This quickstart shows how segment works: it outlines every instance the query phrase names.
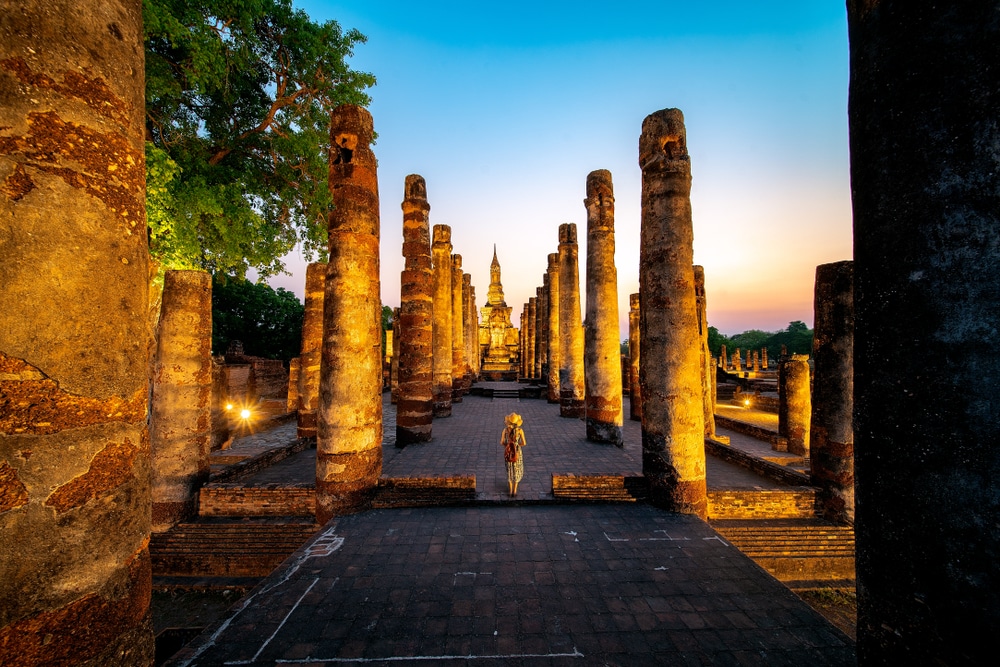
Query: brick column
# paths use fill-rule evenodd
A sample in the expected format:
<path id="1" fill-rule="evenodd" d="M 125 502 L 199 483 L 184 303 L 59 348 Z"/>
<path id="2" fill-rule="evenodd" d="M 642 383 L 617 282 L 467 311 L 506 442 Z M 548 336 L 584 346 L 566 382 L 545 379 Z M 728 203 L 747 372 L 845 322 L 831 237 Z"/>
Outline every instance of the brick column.
<path id="1" fill-rule="evenodd" d="M 286 403 L 286 412 L 290 414 L 297 412 L 300 369 L 301 357 L 295 357 L 289 361 L 289 376 Z"/>
<path id="2" fill-rule="evenodd" d="M 433 316 L 432 337 L 433 353 L 432 370 L 433 416 L 437 418 L 450 417 L 452 408 L 452 337 L 451 268 L 451 228 L 446 225 L 433 225 L 432 255 L 433 263 Z"/>
<path id="3" fill-rule="evenodd" d="M 333 516 L 365 509 L 382 469 L 382 407 L 381 308 L 379 278 L 379 207 L 376 160 L 370 146 L 373 130 L 372 118 L 365 109 L 352 105 L 340 105 L 332 113 L 329 182 L 333 206 L 329 218 L 329 259 L 325 294 L 320 403 L 318 418 L 316 501 L 317 520 L 323 524 Z"/>
<path id="4" fill-rule="evenodd" d="M 478 381 L 481 368 L 481 352 L 479 342 L 479 313 L 476 301 L 476 294 L 474 286 L 470 286 L 470 320 L 472 331 L 472 339 L 471 343 L 472 351 L 473 373 L 474 381 Z"/>
<path id="5" fill-rule="evenodd" d="M 817 500 L 820 513 L 829 520 L 839 523 L 854 524 L 854 441 L 853 418 L 853 360 L 854 316 L 853 261 L 843 261 L 817 266 L 815 287 L 813 354 L 815 372 L 810 431 L 810 459 L 812 483 L 820 489 Z"/>
<path id="6" fill-rule="evenodd" d="M 707 517 L 704 434 L 699 343 L 693 267 L 693 234 L 690 201 L 691 172 L 682 112 L 668 108 L 645 118 L 640 139 L 639 161 L 643 174 L 640 255 L 640 380 L 642 399 L 643 472 L 650 485 L 652 502 L 673 511 Z"/>
<path id="7" fill-rule="evenodd" d="M 452 403 L 461 403 L 465 390 L 464 382 L 466 374 L 464 332 L 464 305 L 462 295 L 462 258 L 460 254 L 451 255 L 452 262 L 451 285 L 452 320 Z"/>
<path id="8" fill-rule="evenodd" d="M 389 356 L 389 363 L 391 403 L 395 405 L 398 404 L 399 354 L 399 341 L 401 334 L 400 308 L 393 308 L 393 326 L 392 330 L 386 332 L 386 350 Z"/>
<path id="9" fill-rule="evenodd" d="M 478 329 L 474 324 L 475 307 L 472 297 L 471 274 L 463 272 L 462 281 L 463 309 L 463 334 L 465 358 L 465 368 L 464 391 L 468 394 L 474 379 L 474 361 L 476 354 L 475 346 L 478 339 Z"/>
<path id="10" fill-rule="evenodd" d="M 584 341 L 585 397 L 586 428 L 587 438 L 592 441 L 610 443 L 622 448 L 622 386 L 618 312 L 617 275 L 614 259 L 615 248 L 614 227 L 614 199 L 611 172 L 597 169 L 588 175 L 586 185 L 587 198 L 583 201 L 587 211 L 587 249 L 586 272 L 587 290 Z"/>
<path id="11" fill-rule="evenodd" d="M 212 373 L 211 347 L 212 335 L 212 294 L 211 275 L 204 271 L 167 271 L 164 277 L 158 340 L 152 380 L 152 398 L 150 416 L 150 438 L 152 457 L 152 531 L 161 532 L 197 514 L 199 489 L 208 479 L 210 470 Z"/>
<path id="12" fill-rule="evenodd" d="M 811 408 L 810 373 L 807 355 L 792 355 L 779 363 L 779 434 L 786 437 L 788 441 L 788 452 L 804 456 L 809 456 L 809 437 Z"/>
<path id="13" fill-rule="evenodd" d="M 641 410 L 642 402 L 639 378 L 640 354 L 640 295 L 636 293 L 630 295 L 629 332 L 629 382 L 630 404 L 630 420 L 641 420 Z"/>
<path id="14" fill-rule="evenodd" d="M 526 377 L 531 378 L 535 377 L 534 371 L 536 363 L 537 343 L 537 332 L 535 327 L 537 312 L 537 297 L 529 297 L 527 313 L 527 326 L 528 344 L 526 370 Z"/>
<path id="15" fill-rule="evenodd" d="M 150 594 L 150 449 L 147 426 L 150 338 L 147 319 L 149 291 L 145 217 L 143 40 L 141 4 L 136 0 L 109 0 L 98 7 L 89 1 L 67 0 L 56 5 L 45 2 L 4 3 L 0 47 L 0 329 L 0 662 L 21 665 L 92 664 L 149 665 L 154 659 L 154 637 L 148 609 Z"/>
<path id="16" fill-rule="evenodd" d="M 301 352 L 298 385 L 297 438 L 316 438 L 317 411 L 319 404 L 320 372 L 323 340 L 324 304 L 326 285 L 327 263 L 312 263 L 307 266 L 306 277 Z"/>
<path id="17" fill-rule="evenodd" d="M 580 304 L 577 229 L 575 223 L 567 223 L 559 225 L 559 312 L 560 366 L 559 374 L 560 384 L 560 417 L 581 419 L 585 417 L 584 397 L 585 399 L 583 364 L 583 333 L 580 317 Z"/>
<path id="18" fill-rule="evenodd" d="M 714 414 L 715 408 L 713 389 L 713 379 L 716 371 L 713 363 L 708 344 L 707 303 L 704 268 L 699 265 L 693 265 L 697 314 L 699 336 L 699 344 L 702 373 L 702 390 L 705 436 L 712 439 L 716 438 Z"/>
<path id="19" fill-rule="evenodd" d="M 560 403 L 560 395 L 561 341 L 560 336 L 559 313 L 560 302 L 559 289 L 559 254 L 553 253 L 547 256 L 547 274 L 549 278 L 549 284 L 548 303 L 549 307 L 548 318 L 548 337 L 547 342 L 548 352 L 547 403 Z"/>
<path id="20" fill-rule="evenodd" d="M 537 357 L 536 376 L 539 380 L 544 382 L 547 374 L 548 355 L 548 275 L 546 272 L 543 276 L 543 285 L 536 290 L 538 307 L 536 315 Z"/>

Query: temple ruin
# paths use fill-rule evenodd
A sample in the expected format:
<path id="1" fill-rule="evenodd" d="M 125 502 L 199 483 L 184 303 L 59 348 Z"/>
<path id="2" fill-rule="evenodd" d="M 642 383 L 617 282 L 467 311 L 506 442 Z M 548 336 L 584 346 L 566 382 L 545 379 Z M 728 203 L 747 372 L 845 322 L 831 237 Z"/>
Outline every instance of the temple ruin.
<path id="1" fill-rule="evenodd" d="M 516 379 L 520 361 L 519 330 L 512 326 L 511 317 L 512 308 L 506 305 L 501 278 L 501 268 L 495 246 L 490 269 L 491 282 L 488 290 L 486 304 L 480 309 L 481 317 L 479 328 L 480 374 L 493 380 Z"/>

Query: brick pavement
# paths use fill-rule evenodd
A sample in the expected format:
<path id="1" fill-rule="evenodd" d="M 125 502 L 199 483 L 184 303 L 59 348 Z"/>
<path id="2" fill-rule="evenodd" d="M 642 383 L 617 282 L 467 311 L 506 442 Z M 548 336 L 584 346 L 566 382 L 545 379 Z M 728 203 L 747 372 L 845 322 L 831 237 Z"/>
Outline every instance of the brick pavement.
<path id="1" fill-rule="evenodd" d="M 217 623 L 175 656 L 173 665 L 307 665 L 424 663 L 453 666 L 473 660 L 478 665 L 640 665 L 663 664 L 776 665 L 853 665 L 856 657 L 851 641 L 697 518 L 667 513 L 644 504 L 550 506 L 546 505 L 377 510 L 335 519 Z"/>

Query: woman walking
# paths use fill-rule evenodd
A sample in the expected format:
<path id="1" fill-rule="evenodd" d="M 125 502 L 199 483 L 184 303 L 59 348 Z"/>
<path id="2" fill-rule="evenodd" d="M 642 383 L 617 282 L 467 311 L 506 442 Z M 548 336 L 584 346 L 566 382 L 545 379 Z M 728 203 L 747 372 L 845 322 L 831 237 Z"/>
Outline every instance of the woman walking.
<path id="1" fill-rule="evenodd" d="M 505 427 L 502 433 L 500 442 L 504 449 L 504 457 L 506 465 L 510 496 L 516 496 L 518 484 L 523 477 L 524 471 L 522 449 L 526 444 L 525 434 L 521 427 L 522 423 L 522 417 L 514 412 L 505 417 Z"/>

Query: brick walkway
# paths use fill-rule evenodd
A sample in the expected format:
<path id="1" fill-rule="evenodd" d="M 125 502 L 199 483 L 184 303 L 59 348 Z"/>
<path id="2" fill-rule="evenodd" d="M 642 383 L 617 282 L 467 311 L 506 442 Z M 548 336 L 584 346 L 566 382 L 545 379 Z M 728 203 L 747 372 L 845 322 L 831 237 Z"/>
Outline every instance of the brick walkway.
<path id="1" fill-rule="evenodd" d="M 669 514 L 644 504 L 620 505 L 550 505 L 378 510 L 336 519 L 210 629 L 175 656 L 175 665 L 307 665 L 424 663 L 442 665 L 600 665 L 700 664 L 739 665 L 855 665 L 853 643 L 696 517 Z"/>
<path id="2" fill-rule="evenodd" d="M 499 500 L 507 498 L 506 473 L 499 441 L 505 415 L 515 411 L 523 417 L 527 444 L 525 451 L 525 476 L 519 487 L 518 499 L 529 501 L 551 500 L 551 474 L 574 474 L 641 475 L 641 428 L 639 422 L 626 419 L 623 427 L 624 449 L 586 441 L 584 421 L 560 418 L 558 406 L 539 399 L 494 399 L 469 395 L 453 407 L 452 417 L 433 421 L 433 438 L 430 442 L 412 445 L 401 450 L 395 447 L 395 407 L 384 393 L 383 477 L 431 477 L 476 474 L 478 500 Z M 299 453 L 243 481 L 248 486 L 309 481 L 315 476 L 315 449 Z M 706 460 L 709 489 L 767 489 L 784 488 L 780 484 L 760 477 L 736 465 L 710 457 Z M 759 449 L 754 440 L 747 445 Z M 628 398 L 624 410 L 628 414 Z M 762 447 L 770 451 L 765 442 Z"/>

